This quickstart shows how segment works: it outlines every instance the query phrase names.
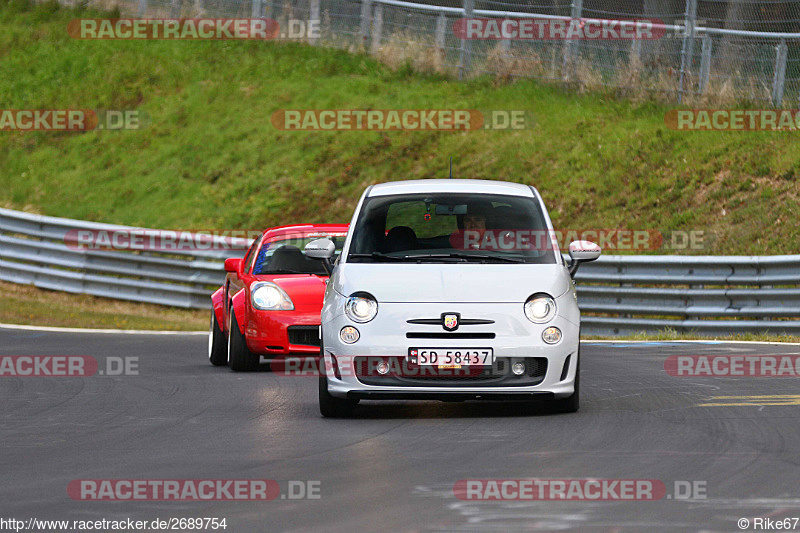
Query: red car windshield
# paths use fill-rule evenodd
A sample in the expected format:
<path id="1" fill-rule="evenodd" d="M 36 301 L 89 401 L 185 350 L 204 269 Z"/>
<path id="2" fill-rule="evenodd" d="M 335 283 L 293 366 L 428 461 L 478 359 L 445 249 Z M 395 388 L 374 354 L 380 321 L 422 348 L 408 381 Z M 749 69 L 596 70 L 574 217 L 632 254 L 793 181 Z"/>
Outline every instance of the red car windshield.
<path id="1" fill-rule="evenodd" d="M 318 260 L 306 257 L 304 248 L 307 243 L 320 238 L 328 238 L 335 243 L 337 256 L 341 252 L 346 236 L 338 235 L 324 235 L 316 234 L 312 237 L 300 236 L 293 236 L 278 238 L 264 243 L 261 247 L 254 263 L 252 274 L 257 275 L 286 274 L 304 274 L 327 275 L 322 262 Z"/>

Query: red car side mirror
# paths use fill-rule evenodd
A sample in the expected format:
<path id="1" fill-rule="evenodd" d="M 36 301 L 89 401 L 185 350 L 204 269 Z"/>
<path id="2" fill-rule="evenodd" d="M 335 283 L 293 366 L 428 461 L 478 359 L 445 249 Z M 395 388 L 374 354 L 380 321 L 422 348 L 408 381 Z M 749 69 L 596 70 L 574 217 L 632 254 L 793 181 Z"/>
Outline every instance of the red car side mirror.
<path id="1" fill-rule="evenodd" d="M 226 272 L 235 273 L 239 272 L 242 262 L 242 258 L 227 258 L 224 263 L 224 268 Z"/>

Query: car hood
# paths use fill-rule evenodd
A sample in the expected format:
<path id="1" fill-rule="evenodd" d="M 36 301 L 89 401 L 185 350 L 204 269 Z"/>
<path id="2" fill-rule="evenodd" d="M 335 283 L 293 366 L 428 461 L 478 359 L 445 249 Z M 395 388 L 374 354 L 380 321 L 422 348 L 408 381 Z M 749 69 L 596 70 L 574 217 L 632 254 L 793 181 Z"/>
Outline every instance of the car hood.
<path id="1" fill-rule="evenodd" d="M 282 288 L 292 300 L 295 305 L 314 305 L 321 306 L 326 286 L 327 277 L 314 275 L 284 275 L 259 275 L 255 278 L 260 281 L 268 281 L 276 284 Z"/>
<path id="2" fill-rule="evenodd" d="M 502 264 L 380 264 L 345 263 L 337 266 L 331 282 L 335 291 L 346 296 L 359 291 L 364 291 L 373 295 L 378 302 L 457 303 L 483 302 L 490 303 L 504 303 L 523 302 L 534 293 L 545 292 L 556 298 L 568 291 L 571 280 L 566 268 L 562 265 Z"/>

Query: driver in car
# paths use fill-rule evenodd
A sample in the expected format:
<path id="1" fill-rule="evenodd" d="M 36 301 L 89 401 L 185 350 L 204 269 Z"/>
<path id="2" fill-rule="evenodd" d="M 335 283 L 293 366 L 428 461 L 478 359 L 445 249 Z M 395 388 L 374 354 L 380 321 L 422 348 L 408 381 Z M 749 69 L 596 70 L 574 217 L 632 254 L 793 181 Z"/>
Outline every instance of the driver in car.
<path id="1" fill-rule="evenodd" d="M 487 219 L 492 207 L 477 203 L 468 205 L 467 213 L 457 217 L 459 229 L 451 235 L 450 240 L 451 246 L 456 249 L 464 250 L 473 249 L 480 249 L 483 238 L 487 228 Z"/>

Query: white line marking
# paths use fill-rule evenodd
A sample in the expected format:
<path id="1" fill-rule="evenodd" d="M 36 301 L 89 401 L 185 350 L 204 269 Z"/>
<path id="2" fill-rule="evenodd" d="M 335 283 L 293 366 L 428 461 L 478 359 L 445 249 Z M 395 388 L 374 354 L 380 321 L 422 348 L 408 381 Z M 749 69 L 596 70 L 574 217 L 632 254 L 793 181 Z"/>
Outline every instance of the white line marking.
<path id="1" fill-rule="evenodd" d="M 97 333 L 120 334 L 157 335 L 207 335 L 208 331 L 177 331 L 102 329 L 56 327 L 9 324 L 0 323 L 0 328 L 33 331 L 72 333 Z M 800 343 L 765 341 L 743 341 L 718 339 L 710 340 L 698 340 L 582 340 L 581 344 L 642 344 L 661 343 L 678 344 L 682 343 L 750 344 L 756 344 L 786 346 L 800 346 Z"/>
<path id="2" fill-rule="evenodd" d="M 0 328 L 5 329 L 32 331 L 57 332 L 60 333 L 96 333 L 119 334 L 152 335 L 208 335 L 208 331 L 163 331 L 106 329 L 94 329 L 74 328 L 54 327 L 26 325 L 6 324 L 0 323 Z"/>
<path id="3" fill-rule="evenodd" d="M 717 344 L 753 344 L 774 345 L 785 346 L 789 345 L 794 346 L 800 346 L 800 343 L 769 341 L 752 341 L 730 340 L 721 339 L 707 340 L 702 340 L 698 339 L 694 340 L 621 340 L 582 340 L 581 343 L 586 344 L 597 344 L 601 343 L 622 344 L 642 344 L 665 343 L 675 344 L 686 343 Z"/>

